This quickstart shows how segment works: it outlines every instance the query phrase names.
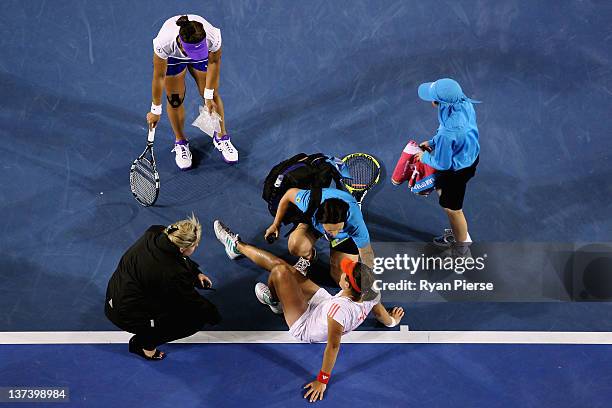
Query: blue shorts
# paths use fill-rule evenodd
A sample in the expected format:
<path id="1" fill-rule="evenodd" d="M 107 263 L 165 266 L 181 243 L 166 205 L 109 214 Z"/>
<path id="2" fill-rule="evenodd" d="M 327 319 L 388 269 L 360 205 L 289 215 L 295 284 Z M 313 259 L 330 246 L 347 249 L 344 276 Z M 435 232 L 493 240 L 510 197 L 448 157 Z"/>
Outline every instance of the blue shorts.
<path id="1" fill-rule="evenodd" d="M 170 56 L 167 61 L 167 67 L 166 76 L 174 76 L 182 73 L 189 65 L 196 70 L 204 72 L 207 72 L 208 58 L 202 60 L 182 59 L 177 59 Z"/>

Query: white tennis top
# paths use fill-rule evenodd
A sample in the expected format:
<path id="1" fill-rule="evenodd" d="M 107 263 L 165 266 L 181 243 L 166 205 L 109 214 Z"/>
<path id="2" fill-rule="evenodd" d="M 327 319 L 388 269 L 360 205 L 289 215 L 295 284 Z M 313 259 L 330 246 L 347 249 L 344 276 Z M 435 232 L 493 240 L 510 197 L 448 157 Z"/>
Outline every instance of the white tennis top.
<path id="1" fill-rule="evenodd" d="M 171 57 L 179 59 L 188 59 L 190 58 L 183 54 L 178 45 L 176 39 L 179 34 L 180 27 L 175 23 L 182 15 L 178 15 L 172 17 L 165 21 L 156 37 L 153 40 L 153 47 L 156 55 L 163 59 L 167 59 Z M 206 33 L 206 38 L 209 51 L 212 52 L 218 51 L 221 47 L 222 42 L 220 29 L 216 28 L 203 18 L 197 15 L 190 14 L 188 15 L 189 20 L 197 21 L 203 24 L 204 29 Z"/>
<path id="2" fill-rule="evenodd" d="M 380 296 L 371 301 L 355 302 L 348 298 L 341 296 L 341 291 L 334 296 L 331 296 L 320 303 L 312 310 L 308 314 L 304 323 L 305 328 L 304 335 L 304 340 L 311 342 L 323 342 L 327 340 L 328 334 L 328 323 L 327 318 L 330 317 L 343 326 L 343 334 L 353 331 L 364 321 L 371 310 L 380 300 Z"/>

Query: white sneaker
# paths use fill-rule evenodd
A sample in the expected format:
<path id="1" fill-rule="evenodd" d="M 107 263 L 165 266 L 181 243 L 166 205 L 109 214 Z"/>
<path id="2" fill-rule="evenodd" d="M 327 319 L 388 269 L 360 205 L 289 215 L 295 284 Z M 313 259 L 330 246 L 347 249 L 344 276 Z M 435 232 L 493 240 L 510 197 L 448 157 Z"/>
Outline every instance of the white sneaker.
<path id="1" fill-rule="evenodd" d="M 282 314 L 283 312 L 281 303 L 272 299 L 271 291 L 268 286 L 263 283 L 257 283 L 255 286 L 255 292 L 256 296 L 260 303 L 269 306 L 272 311 L 276 314 Z"/>
<path id="2" fill-rule="evenodd" d="M 214 220 L 214 228 L 215 234 L 217 238 L 225 247 L 226 253 L 230 259 L 235 259 L 242 255 L 237 248 L 237 243 L 239 240 L 239 235 L 234 233 L 227 227 L 218 220 Z"/>
<path id="3" fill-rule="evenodd" d="M 180 170 L 187 170 L 191 168 L 192 164 L 192 155 L 189 148 L 189 143 L 181 144 L 175 143 L 175 145 L 171 152 L 175 152 L 175 161 Z"/>
<path id="4" fill-rule="evenodd" d="M 230 134 L 225 135 L 220 138 L 217 137 L 216 131 L 213 138 L 213 143 L 216 149 L 222 153 L 223 158 L 225 162 L 229 164 L 233 164 L 238 162 L 238 152 L 231 142 Z"/>

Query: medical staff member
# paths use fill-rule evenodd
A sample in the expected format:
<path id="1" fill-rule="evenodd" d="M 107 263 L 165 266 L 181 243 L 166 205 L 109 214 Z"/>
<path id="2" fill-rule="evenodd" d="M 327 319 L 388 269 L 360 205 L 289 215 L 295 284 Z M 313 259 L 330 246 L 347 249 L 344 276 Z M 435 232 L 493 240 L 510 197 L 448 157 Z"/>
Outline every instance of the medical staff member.
<path id="1" fill-rule="evenodd" d="M 198 269 L 198 265 L 189 258 L 196 251 L 201 239 L 201 226 L 198 220 L 193 216 L 187 219 L 176 222 L 167 227 L 158 225 L 151 226 L 123 255 L 108 284 L 105 305 L 105 313 L 109 320 L 121 329 L 134 334 L 129 343 L 129 351 L 148 360 L 161 360 L 166 356 L 157 346 L 194 334 L 206 324 L 218 324 L 221 319 L 216 306 L 196 292 L 195 287 L 204 288 L 212 287 L 212 281 Z"/>
<path id="2" fill-rule="evenodd" d="M 310 201 L 315 198 L 317 208 L 308 223 L 300 223 L 290 235 L 288 241 L 288 249 L 291 254 L 300 258 L 294 267 L 305 275 L 307 268 L 316 256 L 315 242 L 323 236 L 330 242 L 330 272 L 333 279 L 338 282 L 342 273 L 340 263 L 343 258 L 348 258 L 353 261 L 360 261 L 371 268 L 374 261 L 374 254 L 370 241 L 369 233 L 360 209 L 354 197 L 347 192 L 332 188 L 325 188 L 317 190 L 304 190 L 293 188 L 288 190 L 281 199 L 273 224 L 266 230 L 265 236 L 273 235 L 278 237 L 282 220 L 290 203 L 295 204 L 299 210 L 306 214 L 308 210 Z"/>

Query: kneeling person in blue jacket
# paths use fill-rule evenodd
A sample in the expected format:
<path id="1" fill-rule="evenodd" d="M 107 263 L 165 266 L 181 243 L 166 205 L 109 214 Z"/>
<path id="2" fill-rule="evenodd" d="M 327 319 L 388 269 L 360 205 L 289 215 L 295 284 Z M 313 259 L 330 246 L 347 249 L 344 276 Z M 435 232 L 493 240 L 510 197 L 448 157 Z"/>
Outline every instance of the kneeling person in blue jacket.
<path id="1" fill-rule="evenodd" d="M 374 261 L 374 255 L 370 242 L 370 237 L 360 209 L 354 197 L 347 192 L 333 188 L 306 190 L 291 188 L 282 197 L 273 223 L 266 231 L 266 236 L 273 235 L 278 237 L 282 219 L 287 211 L 290 203 L 295 204 L 300 211 L 306 214 L 311 200 L 318 200 L 315 204 L 316 209 L 308 223 L 300 223 L 289 236 L 288 245 L 289 253 L 300 258 L 294 267 L 305 275 L 307 268 L 316 257 L 315 243 L 319 238 L 324 237 L 330 242 L 330 274 L 337 283 L 342 273 L 340 266 L 341 258 L 348 258 L 354 261 L 360 261 L 371 268 Z"/>

